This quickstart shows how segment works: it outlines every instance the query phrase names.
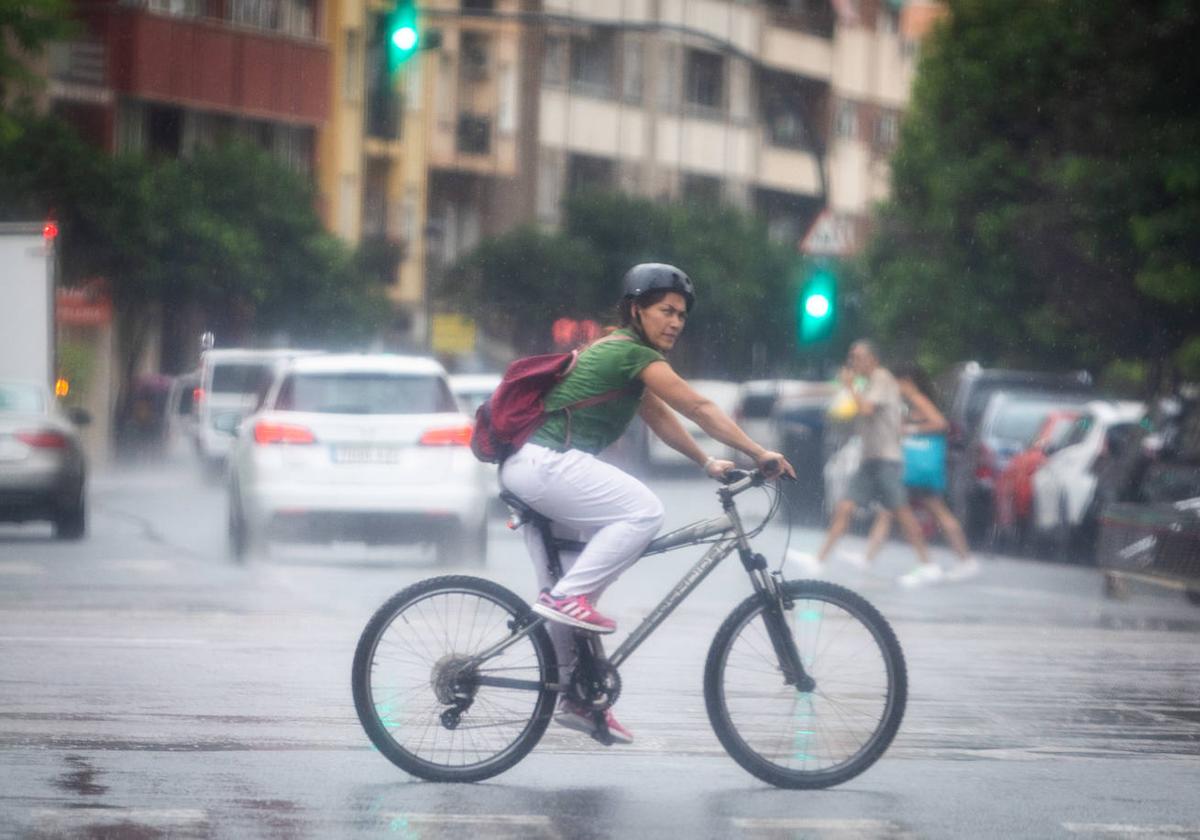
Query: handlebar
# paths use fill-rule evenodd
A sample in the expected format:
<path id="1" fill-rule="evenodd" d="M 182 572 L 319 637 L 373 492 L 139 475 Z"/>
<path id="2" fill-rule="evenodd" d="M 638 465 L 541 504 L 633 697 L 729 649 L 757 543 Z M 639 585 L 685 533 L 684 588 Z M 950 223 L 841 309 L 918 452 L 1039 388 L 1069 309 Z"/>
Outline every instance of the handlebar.
<path id="1" fill-rule="evenodd" d="M 730 487 L 733 494 L 739 493 L 746 489 L 759 486 L 770 480 L 762 469 L 746 470 L 736 468 L 726 471 L 718 480 L 723 484 Z M 779 466 L 778 460 L 773 460 L 767 463 L 773 470 Z M 785 477 L 787 475 L 780 473 Z"/>

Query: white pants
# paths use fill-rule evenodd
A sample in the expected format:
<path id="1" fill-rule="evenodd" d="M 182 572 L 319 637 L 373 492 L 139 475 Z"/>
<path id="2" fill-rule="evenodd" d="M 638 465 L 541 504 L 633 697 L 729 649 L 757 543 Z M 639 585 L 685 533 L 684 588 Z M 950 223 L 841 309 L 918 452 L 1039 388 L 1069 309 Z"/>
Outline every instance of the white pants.
<path id="1" fill-rule="evenodd" d="M 590 454 L 576 450 L 561 452 L 528 442 L 504 462 L 500 476 L 503 486 L 555 524 L 554 535 L 587 543 L 581 553 L 560 552 L 563 577 L 555 584 L 552 579 L 545 548 L 538 530 L 528 525 L 524 530 L 526 544 L 535 568 L 539 588 L 551 588 L 555 596 L 586 595 L 593 602 L 623 571 L 634 563 L 660 530 L 665 512 L 661 501 L 639 480 Z M 565 673 L 574 658 L 566 628 L 551 622 L 551 635 Z"/>

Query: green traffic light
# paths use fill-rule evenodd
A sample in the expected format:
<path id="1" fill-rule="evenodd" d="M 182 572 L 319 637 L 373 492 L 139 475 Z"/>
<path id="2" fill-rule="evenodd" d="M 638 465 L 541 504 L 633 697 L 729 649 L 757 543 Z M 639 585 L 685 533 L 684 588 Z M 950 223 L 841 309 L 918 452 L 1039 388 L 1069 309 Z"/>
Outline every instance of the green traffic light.
<path id="1" fill-rule="evenodd" d="M 405 25 L 394 31 L 391 39 L 394 46 L 398 49 L 405 52 L 410 52 L 416 47 L 418 38 L 415 28 Z"/>
<path id="2" fill-rule="evenodd" d="M 838 281 L 836 268 L 828 265 L 808 266 L 796 303 L 798 338 L 801 346 L 822 346 L 832 338 L 835 331 L 837 316 L 837 291 Z"/>
<path id="3" fill-rule="evenodd" d="M 807 297 L 804 306 L 806 314 L 817 319 L 824 319 L 830 314 L 831 308 L 831 304 L 829 298 L 825 295 L 818 292 Z"/>
<path id="4" fill-rule="evenodd" d="M 400 0 L 384 20 L 384 34 L 386 50 L 387 68 L 389 74 L 393 74 L 418 51 L 421 45 L 421 38 L 417 20 L 416 8 L 410 0 Z"/>

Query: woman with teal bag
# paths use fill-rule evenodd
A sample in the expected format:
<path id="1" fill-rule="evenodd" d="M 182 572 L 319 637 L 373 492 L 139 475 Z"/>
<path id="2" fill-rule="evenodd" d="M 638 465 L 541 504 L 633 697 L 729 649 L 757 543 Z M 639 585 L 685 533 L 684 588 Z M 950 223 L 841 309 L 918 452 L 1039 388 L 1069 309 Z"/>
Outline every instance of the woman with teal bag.
<path id="1" fill-rule="evenodd" d="M 922 506 L 934 517 L 960 561 L 946 572 L 946 578 L 961 580 L 975 576 L 979 570 L 978 562 L 971 555 L 962 527 L 947 505 L 943 495 L 945 491 L 946 434 L 949 424 L 932 400 L 932 385 L 926 372 L 916 364 L 906 364 L 893 371 L 908 411 L 902 445 L 904 460 L 904 482 L 912 507 Z M 891 528 L 893 516 L 887 510 L 880 510 L 872 525 L 865 554 L 866 561 L 871 562 L 878 553 Z"/>

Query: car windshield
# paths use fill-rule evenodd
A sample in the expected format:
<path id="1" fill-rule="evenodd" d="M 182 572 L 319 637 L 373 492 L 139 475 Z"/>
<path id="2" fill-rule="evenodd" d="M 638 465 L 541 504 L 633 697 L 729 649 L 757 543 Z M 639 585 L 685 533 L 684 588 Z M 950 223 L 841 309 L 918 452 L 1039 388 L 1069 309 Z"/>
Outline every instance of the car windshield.
<path id="1" fill-rule="evenodd" d="M 985 410 L 988 402 L 995 393 L 1002 390 L 1031 390 L 1044 391 L 1053 393 L 1059 389 L 1049 386 L 1040 386 L 1028 376 L 1004 377 L 992 378 L 978 383 L 971 392 L 966 410 L 966 418 L 968 427 L 973 427 Z M 1065 393 L 1079 392 L 1081 386 L 1063 386 L 1061 390 Z"/>
<path id="2" fill-rule="evenodd" d="M 255 394 L 271 381 L 272 369 L 270 365 L 259 363 L 220 363 L 213 366 L 212 382 L 210 388 L 213 393 L 238 394 Z"/>
<path id="3" fill-rule="evenodd" d="M 409 414 L 450 413 L 458 410 L 449 388 L 441 377 L 426 375 L 401 375 L 372 372 L 357 373 L 340 372 L 336 373 L 309 373 L 289 375 L 282 384 L 275 406 L 278 410 L 346 414 Z"/>
<path id="4" fill-rule="evenodd" d="M 990 435 L 1001 440 L 1024 443 L 1032 439 L 1049 414 L 1059 407 L 1058 403 L 1030 401 L 1013 401 L 1005 404 L 998 411 L 991 424 Z"/>
<path id="5" fill-rule="evenodd" d="M 41 391 L 35 386 L 31 385 L 8 383 L 0 383 L 0 413 L 15 413 L 32 414 L 41 413 L 44 409 L 43 397 Z"/>

